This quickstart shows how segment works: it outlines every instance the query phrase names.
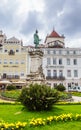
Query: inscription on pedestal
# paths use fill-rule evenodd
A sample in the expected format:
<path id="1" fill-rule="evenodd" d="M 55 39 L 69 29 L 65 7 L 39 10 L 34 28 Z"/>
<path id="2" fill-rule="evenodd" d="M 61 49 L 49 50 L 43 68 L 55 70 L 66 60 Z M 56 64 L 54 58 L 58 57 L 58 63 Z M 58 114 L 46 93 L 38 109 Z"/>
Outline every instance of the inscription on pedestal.
<path id="1" fill-rule="evenodd" d="M 45 77 L 43 73 L 42 65 L 42 61 L 43 53 L 40 49 L 37 49 L 29 51 L 30 57 L 30 65 L 31 63 L 30 68 L 30 74 L 27 76 L 28 80 L 29 81 L 37 83 L 40 83 L 38 82 L 43 83 L 45 81 Z"/>

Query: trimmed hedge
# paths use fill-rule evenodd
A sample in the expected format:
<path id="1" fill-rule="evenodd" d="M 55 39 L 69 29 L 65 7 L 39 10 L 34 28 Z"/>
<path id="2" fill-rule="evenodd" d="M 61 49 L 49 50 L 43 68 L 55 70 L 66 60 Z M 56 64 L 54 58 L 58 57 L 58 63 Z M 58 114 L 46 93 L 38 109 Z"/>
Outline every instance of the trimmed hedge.
<path id="1" fill-rule="evenodd" d="M 9 91 L 17 89 L 16 88 L 16 86 L 12 85 L 10 85 L 5 88 Z"/>
<path id="2" fill-rule="evenodd" d="M 66 90 L 65 86 L 61 84 L 58 85 L 57 86 L 56 84 L 55 89 L 57 89 L 57 90 L 62 92 Z"/>

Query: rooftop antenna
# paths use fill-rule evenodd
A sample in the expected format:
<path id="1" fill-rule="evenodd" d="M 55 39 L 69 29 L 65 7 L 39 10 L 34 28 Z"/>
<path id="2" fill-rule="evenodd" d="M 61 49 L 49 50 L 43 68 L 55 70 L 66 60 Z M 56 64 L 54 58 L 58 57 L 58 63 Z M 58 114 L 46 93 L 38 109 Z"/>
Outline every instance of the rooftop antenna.
<path id="1" fill-rule="evenodd" d="M 53 31 L 55 31 L 55 27 L 53 25 Z"/>

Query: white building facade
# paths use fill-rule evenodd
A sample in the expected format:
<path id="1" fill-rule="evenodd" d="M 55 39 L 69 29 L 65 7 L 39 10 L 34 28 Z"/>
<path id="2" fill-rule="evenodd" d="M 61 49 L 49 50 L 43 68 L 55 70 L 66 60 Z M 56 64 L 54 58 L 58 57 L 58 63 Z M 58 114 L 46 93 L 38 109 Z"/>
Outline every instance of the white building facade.
<path id="1" fill-rule="evenodd" d="M 81 48 L 66 48 L 65 45 L 64 40 L 64 36 L 60 36 L 58 33 L 53 30 L 51 34 L 46 37 L 45 44 L 44 43 L 45 47 L 43 49 L 44 53 L 43 62 L 43 69 L 46 79 L 47 83 L 52 87 L 56 86 L 54 85 L 62 84 L 66 87 L 66 91 L 70 90 L 70 88 L 73 88 L 77 86 L 81 86 Z"/>
<path id="2" fill-rule="evenodd" d="M 73 88 L 77 86 L 81 86 L 81 48 L 73 48 L 65 47 L 64 39 L 64 35 L 60 36 L 57 32 L 53 30 L 51 34 L 46 37 L 45 42 L 43 45 L 39 45 L 41 51 L 42 50 L 44 52 L 42 65 L 44 74 L 45 75 L 47 84 L 53 87 L 59 84 L 63 84 L 66 88 L 67 92 L 70 88 Z M 5 34 L 3 35 L 2 31 L 0 31 L 0 80 L 4 80 L 5 79 L 13 82 L 14 81 L 20 81 L 18 80 L 26 81 L 28 73 L 29 75 L 30 73 L 30 69 L 31 63 L 32 63 L 32 69 L 36 66 L 38 62 L 37 62 L 35 66 L 34 60 L 33 63 L 31 61 L 31 59 L 29 53 L 29 51 L 36 49 L 32 46 L 23 46 L 23 45 L 22 41 L 17 39 L 18 38 L 13 37 L 9 39 L 8 40 Z"/>

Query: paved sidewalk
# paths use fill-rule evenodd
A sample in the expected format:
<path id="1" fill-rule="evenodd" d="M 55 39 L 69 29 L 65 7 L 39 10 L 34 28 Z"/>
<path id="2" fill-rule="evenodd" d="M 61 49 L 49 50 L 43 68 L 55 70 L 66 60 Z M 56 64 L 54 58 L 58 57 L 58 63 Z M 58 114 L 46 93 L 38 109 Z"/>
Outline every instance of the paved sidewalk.
<path id="1" fill-rule="evenodd" d="M 73 96 L 72 97 L 73 101 L 76 102 L 81 102 L 81 97 Z"/>

